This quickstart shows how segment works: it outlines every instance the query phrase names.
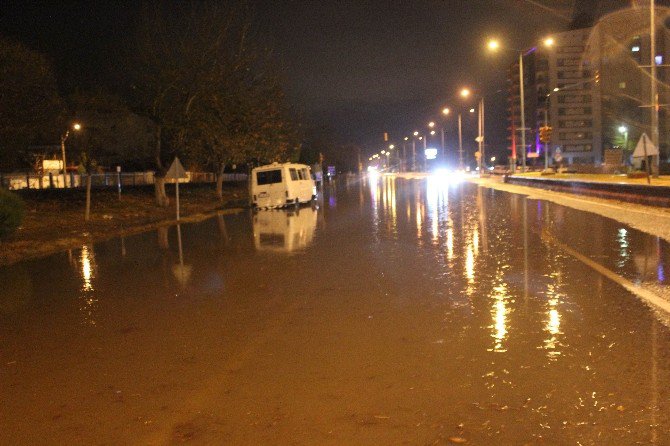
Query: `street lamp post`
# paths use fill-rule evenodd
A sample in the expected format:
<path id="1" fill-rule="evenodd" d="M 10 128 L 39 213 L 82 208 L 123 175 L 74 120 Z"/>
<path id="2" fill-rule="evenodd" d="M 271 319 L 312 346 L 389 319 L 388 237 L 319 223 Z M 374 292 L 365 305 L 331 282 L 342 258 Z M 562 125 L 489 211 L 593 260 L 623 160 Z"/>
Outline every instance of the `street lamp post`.
<path id="1" fill-rule="evenodd" d="M 523 61 L 523 52 L 519 50 L 519 73 L 520 81 L 519 79 L 520 91 L 520 103 L 521 133 L 522 157 L 522 172 L 526 172 L 526 140 L 525 111 L 524 76 Z"/>
<path id="2" fill-rule="evenodd" d="M 446 151 L 445 136 L 444 125 L 442 125 L 441 128 L 441 134 L 442 156 L 443 162 L 446 162 Z M 444 116 L 448 116 L 450 112 L 450 108 L 446 107 L 442 109 L 442 113 Z"/>
<path id="3" fill-rule="evenodd" d="M 63 178 L 63 187 L 66 188 L 67 186 L 67 178 L 66 165 L 67 167 L 66 158 L 65 143 L 69 136 L 70 130 L 69 127 L 61 137 L 62 166 Z M 77 131 L 81 130 L 81 124 L 75 122 L 72 126 L 72 130 Z M 72 184 L 69 185 L 72 187 Z"/>
<path id="4" fill-rule="evenodd" d="M 405 136 L 403 139 L 402 154 L 402 159 L 400 167 L 401 171 L 405 172 L 407 168 L 406 163 L 407 165 L 406 150 L 406 142 L 408 141 L 409 137 Z"/>
<path id="5" fill-rule="evenodd" d="M 527 131 L 525 123 L 525 98 L 523 57 L 527 51 L 521 50 L 515 50 L 518 54 L 519 76 L 520 113 L 521 127 L 522 163 L 522 172 L 526 172 L 526 153 L 527 149 L 526 144 L 526 131 Z M 497 40 L 490 40 L 488 43 L 489 50 L 496 51 L 501 47 Z M 544 46 L 549 47 L 553 46 L 555 42 L 553 38 L 549 37 L 544 39 Z"/>
<path id="6" fill-rule="evenodd" d="M 416 169 L 416 138 L 418 137 L 419 133 L 420 132 L 416 131 L 413 133 L 414 137 L 412 140 L 412 157 L 411 170 L 413 173 Z"/>
<path id="7" fill-rule="evenodd" d="M 463 155 L 462 134 L 462 115 L 459 111 L 458 118 L 458 128 L 459 150 L 459 170 L 463 170 L 464 169 L 463 160 Z"/>

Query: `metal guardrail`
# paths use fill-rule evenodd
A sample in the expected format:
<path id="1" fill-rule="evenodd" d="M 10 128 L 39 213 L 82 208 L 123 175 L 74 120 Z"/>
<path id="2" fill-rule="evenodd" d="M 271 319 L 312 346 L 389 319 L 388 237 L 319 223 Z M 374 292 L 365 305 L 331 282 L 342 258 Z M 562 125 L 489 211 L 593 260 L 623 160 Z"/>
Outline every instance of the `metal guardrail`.
<path id="1" fill-rule="evenodd" d="M 0 186 L 10 190 L 60 188 L 65 187 L 63 174 L 52 173 L 42 174 L 29 173 L 23 174 L 6 174 L 0 173 Z M 154 172 L 111 172 L 91 175 L 92 187 L 103 187 L 132 186 L 154 184 Z M 212 183 L 216 181 L 216 174 L 204 172 L 187 172 L 187 178 L 179 181 L 183 183 Z M 67 188 L 73 188 L 85 187 L 86 182 L 86 175 L 71 173 L 67 174 Z M 223 182 L 247 181 L 247 174 L 238 173 L 223 174 Z"/>

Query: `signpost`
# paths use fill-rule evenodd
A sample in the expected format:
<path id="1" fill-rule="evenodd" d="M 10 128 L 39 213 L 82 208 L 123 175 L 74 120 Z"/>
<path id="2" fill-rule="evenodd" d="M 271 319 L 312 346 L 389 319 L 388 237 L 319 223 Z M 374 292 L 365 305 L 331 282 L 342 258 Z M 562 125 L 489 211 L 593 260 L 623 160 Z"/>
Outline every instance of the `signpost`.
<path id="1" fill-rule="evenodd" d="M 176 188 L 176 220 L 179 221 L 180 217 L 179 187 L 179 179 L 187 178 L 185 169 L 177 157 L 176 156 L 173 162 L 167 172 L 165 176 L 166 179 L 171 179 L 175 180 Z"/>
<path id="2" fill-rule="evenodd" d="M 650 185 L 650 172 L 651 166 L 650 157 L 657 156 L 659 155 L 659 151 L 658 147 L 654 145 L 648 136 L 644 133 L 643 133 L 635 148 L 635 149 L 632 155 L 633 158 L 642 158 L 645 160 L 645 164 L 647 176 L 647 181 Z"/>
<path id="3" fill-rule="evenodd" d="M 121 199 L 121 166 L 116 166 L 117 177 L 118 197 L 120 201 Z"/>

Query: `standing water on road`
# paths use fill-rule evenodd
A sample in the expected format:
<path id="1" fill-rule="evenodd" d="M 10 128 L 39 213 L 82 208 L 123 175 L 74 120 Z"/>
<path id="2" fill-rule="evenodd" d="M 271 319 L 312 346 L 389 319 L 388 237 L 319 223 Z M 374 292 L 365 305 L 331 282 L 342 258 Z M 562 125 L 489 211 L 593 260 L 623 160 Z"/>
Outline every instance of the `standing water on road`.
<path id="1" fill-rule="evenodd" d="M 422 181 L 380 177 L 328 186 L 318 206 L 284 211 L 241 212 L 204 221 L 84 246 L 77 250 L 0 269 L 0 421 L 0 444 L 166 444 L 190 441 L 199 444 L 598 444 L 670 444 L 670 332 L 662 316 L 625 289 L 584 264 L 578 256 L 584 256 L 632 282 L 665 289 L 670 249 L 666 243 L 604 218 L 521 196 L 432 177 Z"/>

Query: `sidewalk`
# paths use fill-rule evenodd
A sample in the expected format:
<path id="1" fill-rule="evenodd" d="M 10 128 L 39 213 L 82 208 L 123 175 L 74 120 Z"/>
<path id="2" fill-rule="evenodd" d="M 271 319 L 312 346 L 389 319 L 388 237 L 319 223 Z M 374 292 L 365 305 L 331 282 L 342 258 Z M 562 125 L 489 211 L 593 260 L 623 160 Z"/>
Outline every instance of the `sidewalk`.
<path id="1" fill-rule="evenodd" d="M 660 207 L 670 208 L 670 176 L 664 176 L 657 178 L 650 178 L 650 185 L 645 178 L 629 178 L 624 175 L 586 174 L 564 174 L 542 175 L 538 172 L 509 175 L 505 179 L 506 183 L 514 184 L 575 194 L 616 200 L 628 203 L 634 203 Z"/>
<path id="2" fill-rule="evenodd" d="M 625 175 L 597 174 L 559 174 L 543 175 L 539 172 L 530 172 L 528 173 L 518 173 L 510 176 L 517 178 L 522 178 L 563 181 L 572 182 L 600 183 L 621 184 L 649 186 L 655 187 L 660 186 L 670 187 L 670 176 L 666 175 L 662 175 L 657 178 L 650 177 L 650 183 L 649 185 L 646 178 L 629 178 Z"/>

